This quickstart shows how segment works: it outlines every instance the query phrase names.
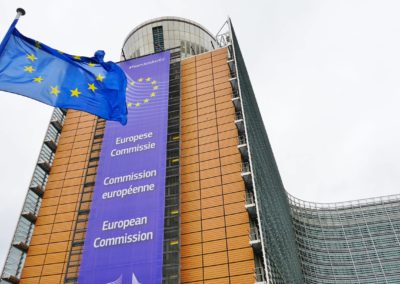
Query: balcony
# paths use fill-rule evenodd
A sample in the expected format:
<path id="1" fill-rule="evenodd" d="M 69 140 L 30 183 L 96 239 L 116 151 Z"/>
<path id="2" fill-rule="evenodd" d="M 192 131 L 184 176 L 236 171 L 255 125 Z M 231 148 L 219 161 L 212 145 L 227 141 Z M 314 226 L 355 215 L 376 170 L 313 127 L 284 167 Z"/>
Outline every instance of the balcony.
<path id="1" fill-rule="evenodd" d="M 232 99 L 237 98 L 241 97 L 239 96 L 239 92 L 237 91 L 233 91 L 232 94 Z"/>
<path id="2" fill-rule="evenodd" d="M 62 129 L 62 125 L 60 121 L 56 119 L 53 120 L 49 123 L 60 133 Z"/>
<path id="3" fill-rule="evenodd" d="M 234 59 L 230 59 L 227 61 L 227 65 L 228 64 L 231 75 L 231 78 L 237 77 L 236 76 L 235 72 L 236 73 L 235 61 Z"/>
<path id="4" fill-rule="evenodd" d="M 30 186 L 32 187 L 28 188 L 40 197 L 42 197 L 44 193 L 44 188 L 40 185 L 33 185 L 35 186 Z"/>
<path id="5" fill-rule="evenodd" d="M 1 279 L 10 283 L 14 284 L 18 284 L 19 282 L 19 278 L 13 275 L 7 274 L 6 273 L 2 275 Z"/>
<path id="6" fill-rule="evenodd" d="M 52 140 L 48 140 L 43 143 L 54 153 L 55 152 L 57 148 L 57 144 Z"/>
<path id="7" fill-rule="evenodd" d="M 262 248 L 261 241 L 258 229 L 255 224 L 255 226 L 253 227 L 251 227 L 249 237 L 249 242 L 253 249 L 256 253 L 262 253 Z"/>
<path id="8" fill-rule="evenodd" d="M 50 174 L 51 167 L 49 163 L 45 161 L 41 161 L 40 163 L 39 161 L 37 165 L 44 171 L 48 174 L 49 172 Z"/>
<path id="9" fill-rule="evenodd" d="M 240 99 L 239 97 L 235 97 L 231 99 L 236 111 L 241 111 L 241 104 Z"/>
<path id="10" fill-rule="evenodd" d="M 233 91 L 237 91 L 238 89 L 238 82 L 235 72 L 231 72 L 231 78 L 229 80 L 230 83 Z"/>
<path id="11" fill-rule="evenodd" d="M 242 162 L 242 170 L 241 175 L 247 187 L 248 188 L 252 188 L 252 178 L 250 164 L 248 162 L 244 162 L 243 164 Z"/>
<path id="12" fill-rule="evenodd" d="M 267 284 L 265 273 L 264 269 L 261 267 L 255 267 L 254 273 L 255 279 L 255 284 Z"/>
<path id="13" fill-rule="evenodd" d="M 235 121 L 234 121 L 239 133 L 240 134 L 241 134 L 245 133 L 244 122 L 243 117 L 241 112 L 240 111 L 235 113 Z"/>
<path id="14" fill-rule="evenodd" d="M 228 51 L 228 65 L 230 60 L 231 62 L 231 60 L 234 61 L 234 54 L 232 44 L 228 44 L 230 45 L 227 45 Z M 230 40 L 228 40 L 228 43 L 230 43 Z"/>
<path id="15" fill-rule="evenodd" d="M 241 154 L 243 160 L 247 161 L 248 159 L 248 153 L 247 140 L 245 136 L 243 135 L 242 135 L 238 137 L 238 145 L 237 147 Z"/>
<path id="16" fill-rule="evenodd" d="M 20 242 L 13 243 L 12 246 L 24 252 L 28 252 L 27 251 L 29 247 L 25 242 L 20 241 Z"/>
<path id="17" fill-rule="evenodd" d="M 21 215 L 26 219 L 32 223 L 34 224 L 36 222 L 37 218 L 37 216 L 31 212 L 23 212 Z"/>
<path id="18" fill-rule="evenodd" d="M 245 207 L 248 212 L 248 214 L 252 217 L 250 218 L 256 219 L 257 217 L 255 200 L 253 192 L 247 190 L 246 192 L 245 203 Z"/>

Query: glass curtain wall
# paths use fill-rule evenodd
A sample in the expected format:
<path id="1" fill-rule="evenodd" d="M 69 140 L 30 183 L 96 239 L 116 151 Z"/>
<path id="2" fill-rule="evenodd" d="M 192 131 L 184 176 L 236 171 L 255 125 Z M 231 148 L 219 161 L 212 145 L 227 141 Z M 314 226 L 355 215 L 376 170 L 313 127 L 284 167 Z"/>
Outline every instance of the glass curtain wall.
<path id="1" fill-rule="evenodd" d="M 182 58 L 206 52 L 217 48 L 217 44 L 214 36 L 206 29 L 196 22 L 181 18 L 175 17 L 162 17 L 144 23 L 133 30 L 128 36 L 123 45 L 123 56 L 127 59 L 142 56 L 163 50 L 179 47 L 181 47 L 181 54 Z M 159 41 L 161 37 L 162 42 Z"/>
<path id="2" fill-rule="evenodd" d="M 308 202 L 289 196 L 297 244 L 298 245 L 302 268 L 306 283 L 329 283 L 333 284 L 370 283 L 400 283 L 400 195 L 396 195 L 377 198 L 326 204 Z"/>

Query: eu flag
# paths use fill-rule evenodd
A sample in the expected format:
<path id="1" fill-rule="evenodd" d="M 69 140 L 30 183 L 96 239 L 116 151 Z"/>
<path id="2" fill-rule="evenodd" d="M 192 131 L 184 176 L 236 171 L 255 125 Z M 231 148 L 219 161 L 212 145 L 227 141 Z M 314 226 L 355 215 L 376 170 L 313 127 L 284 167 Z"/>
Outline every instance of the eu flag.
<path id="1" fill-rule="evenodd" d="M 52 106 L 80 110 L 94 114 L 107 120 L 120 121 L 124 126 L 127 122 L 126 91 L 126 76 L 119 66 L 112 62 L 103 62 L 104 51 L 97 51 L 93 58 L 69 55 L 58 50 L 51 48 L 44 44 L 24 36 L 14 27 L 19 19 L 15 19 L 0 46 L 0 90 L 10 92 L 28 97 Z"/>

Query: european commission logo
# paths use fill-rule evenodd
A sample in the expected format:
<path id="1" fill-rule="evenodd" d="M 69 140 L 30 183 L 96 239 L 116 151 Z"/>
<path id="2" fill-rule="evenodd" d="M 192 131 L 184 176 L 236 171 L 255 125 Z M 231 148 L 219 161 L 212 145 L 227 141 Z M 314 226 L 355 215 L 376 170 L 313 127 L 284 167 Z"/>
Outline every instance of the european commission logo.
<path id="1" fill-rule="evenodd" d="M 122 283 L 123 277 L 123 275 L 121 274 L 118 279 L 115 280 L 111 282 L 105 283 L 108 284 L 122 284 L 123 282 Z M 132 282 L 130 283 L 135 284 L 141 284 L 136 277 L 134 273 L 132 273 Z"/>
<path id="2" fill-rule="evenodd" d="M 150 103 L 156 97 L 159 87 L 156 80 L 155 80 L 150 77 L 145 78 L 141 77 L 136 80 L 132 80 L 128 83 L 127 92 L 129 93 L 133 93 L 133 98 L 128 98 L 127 104 L 128 108 L 137 108 L 145 105 Z"/>

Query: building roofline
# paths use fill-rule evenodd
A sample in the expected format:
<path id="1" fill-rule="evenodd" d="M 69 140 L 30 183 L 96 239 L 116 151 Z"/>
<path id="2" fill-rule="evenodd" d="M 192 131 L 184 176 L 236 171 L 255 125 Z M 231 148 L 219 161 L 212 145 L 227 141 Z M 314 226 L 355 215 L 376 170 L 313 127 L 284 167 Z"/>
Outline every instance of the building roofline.
<path id="1" fill-rule="evenodd" d="M 143 27 L 153 23 L 164 21 L 174 21 L 187 23 L 196 26 L 202 30 L 206 33 L 212 38 L 216 41 L 215 37 L 210 31 L 200 24 L 194 21 L 187 19 L 179 17 L 171 16 L 163 16 L 165 17 L 160 17 L 149 20 L 142 23 L 135 27 L 128 35 L 125 39 L 123 44 L 123 48 L 124 47 L 127 41 L 135 32 Z"/>
<path id="2" fill-rule="evenodd" d="M 400 202 L 400 194 L 396 194 L 381 196 L 357 199 L 347 201 L 331 202 L 319 202 L 307 201 L 296 197 L 292 195 L 286 191 L 287 196 L 289 200 L 290 206 L 298 206 L 302 208 L 309 208 L 319 210 L 333 210 L 346 209 L 350 209 L 356 206 L 358 207 L 363 206 L 369 206 L 373 205 L 382 204 L 382 202 Z"/>

